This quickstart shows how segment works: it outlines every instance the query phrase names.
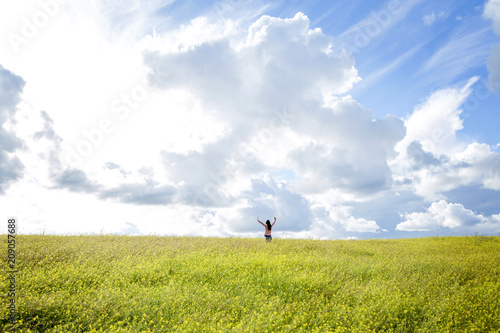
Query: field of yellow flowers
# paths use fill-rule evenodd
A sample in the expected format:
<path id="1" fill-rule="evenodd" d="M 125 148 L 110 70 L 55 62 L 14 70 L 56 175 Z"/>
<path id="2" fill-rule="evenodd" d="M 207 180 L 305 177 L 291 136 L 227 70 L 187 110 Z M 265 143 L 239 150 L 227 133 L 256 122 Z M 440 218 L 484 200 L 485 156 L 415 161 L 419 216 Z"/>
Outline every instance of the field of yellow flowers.
<path id="1" fill-rule="evenodd" d="M 7 290 L 9 281 L 2 278 L 1 327 L 7 332 L 165 332 L 500 332 L 500 238 L 483 236 L 385 240 L 328 241 L 275 239 L 269 244 L 261 239 L 139 236 L 61 236 L 17 235 L 16 322 L 13 326 L 9 320 Z"/>

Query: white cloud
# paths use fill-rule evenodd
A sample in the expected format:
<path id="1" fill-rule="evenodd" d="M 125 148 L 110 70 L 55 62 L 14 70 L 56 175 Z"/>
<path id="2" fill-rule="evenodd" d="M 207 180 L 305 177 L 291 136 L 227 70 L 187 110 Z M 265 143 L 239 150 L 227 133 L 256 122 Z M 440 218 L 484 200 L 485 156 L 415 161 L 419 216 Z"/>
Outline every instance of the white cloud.
<path id="1" fill-rule="evenodd" d="M 442 11 L 438 13 L 433 12 L 429 14 L 424 15 L 422 19 L 423 19 L 424 25 L 429 26 L 436 22 L 436 20 L 443 20 L 447 18 L 448 16 L 448 14 L 446 12 Z"/>
<path id="2" fill-rule="evenodd" d="M 374 233 L 378 233 L 382 231 L 386 231 L 379 226 L 376 221 L 363 218 L 355 217 L 353 213 L 354 209 L 351 205 L 341 204 L 346 200 L 346 196 L 339 190 L 332 189 L 321 194 L 311 195 L 307 197 L 312 211 L 315 218 L 311 226 L 311 231 L 319 235 L 330 235 L 348 234 L 354 232 L 359 233 L 363 232 Z"/>
<path id="3" fill-rule="evenodd" d="M 253 179 L 251 189 L 243 194 L 247 202 L 239 211 L 240 218 L 231 224 L 231 229 L 235 231 L 250 231 L 255 226 L 249 225 L 245 221 L 254 221 L 256 216 L 261 216 L 263 220 L 271 220 L 275 215 L 279 220 L 279 228 L 283 230 L 300 232 L 310 229 L 312 218 L 312 213 L 306 199 L 299 194 L 291 192 L 286 182 L 276 182 L 270 175 L 266 175 L 263 179 Z"/>
<path id="4" fill-rule="evenodd" d="M 472 143 L 462 152 L 455 154 L 454 161 L 457 165 L 464 164 L 463 168 L 457 172 L 457 177 L 462 178 L 464 183 L 478 183 L 482 184 L 484 188 L 495 190 L 500 190 L 500 154 L 492 151 L 490 146 L 486 144 Z"/>
<path id="5" fill-rule="evenodd" d="M 212 22 L 206 17 L 202 16 L 191 20 L 189 24 L 183 24 L 176 30 L 165 35 L 154 34 L 145 36 L 140 42 L 142 47 L 146 48 L 150 51 L 157 51 L 162 53 L 185 52 L 195 49 L 205 43 L 210 43 L 233 36 L 238 35 L 238 27 L 235 21 L 227 19 Z"/>
<path id="6" fill-rule="evenodd" d="M 330 95 L 346 92 L 359 79 L 350 56 L 345 53 L 333 54 L 329 51 L 330 39 L 318 29 L 309 30 L 309 19 L 299 12 L 291 19 L 280 19 L 264 16 L 251 25 L 247 33 L 223 34 L 220 39 L 212 40 L 184 50 L 157 50 L 147 55 L 146 62 L 152 69 L 168 73 L 158 84 L 163 90 L 179 86 L 187 90 L 207 108 L 225 120 L 226 136 L 211 144 L 206 144 L 202 151 L 183 154 L 163 152 L 167 172 L 175 182 L 184 181 L 183 185 L 191 191 L 197 186 L 201 190 L 212 182 L 208 174 L 220 172 L 229 162 L 240 166 L 239 175 L 293 167 L 296 172 L 293 190 L 299 192 L 320 192 L 332 186 L 339 186 L 349 191 L 370 193 L 389 185 L 390 177 L 386 157 L 394 153 L 393 146 L 405 134 L 401 121 L 391 117 L 373 122 L 370 110 L 365 109 L 349 97 L 339 98 Z M 243 156 L 239 151 L 250 146 L 257 147 L 253 153 Z M 195 173 L 193 168 L 203 164 L 203 171 Z M 283 120 L 276 113 L 290 114 Z M 210 25 L 199 29 L 213 29 L 215 25 Z M 158 41 L 169 37 L 157 36 Z M 265 145 L 257 144 L 263 140 Z"/>
<path id="7" fill-rule="evenodd" d="M 413 190 L 427 200 L 435 200 L 443 198 L 443 193 L 465 186 L 474 185 L 478 185 L 485 189 L 500 190 L 500 154 L 491 151 L 491 147 L 485 144 L 473 143 L 469 144 L 465 149 L 454 154 L 444 155 L 437 157 L 431 153 L 423 150 L 421 145 L 415 141 L 408 149 L 408 160 L 399 159 L 397 163 L 393 164 L 395 174 L 399 173 L 401 182 L 409 181 Z"/>
<path id="8" fill-rule="evenodd" d="M 227 24 L 209 23 L 205 18 L 192 21 L 190 25 L 182 27 L 180 32 L 158 37 L 154 45 L 159 43 L 169 45 L 168 41 L 177 41 L 176 47 L 161 48 L 162 54 L 152 53 L 146 58 L 146 62 L 153 70 L 169 74 L 161 82 L 163 88 L 178 87 L 187 87 L 199 97 L 213 97 L 214 90 L 223 91 L 228 94 L 244 83 L 244 93 L 257 97 L 274 94 L 284 97 L 270 82 L 283 85 L 285 80 L 290 89 L 307 89 L 306 93 L 311 94 L 321 92 L 326 95 L 346 92 L 359 80 L 352 57 L 345 54 L 335 55 L 329 53 L 330 38 L 322 33 L 320 29 L 309 29 L 309 19 L 300 12 L 293 19 L 281 19 L 264 16 L 251 25 L 247 33 L 233 31 L 234 27 L 227 32 Z M 176 40 L 176 36 L 184 36 L 186 31 L 192 36 L 197 36 L 200 30 L 204 36 L 196 45 L 191 42 L 185 47 L 184 38 Z M 187 77 L 199 79 L 199 83 L 188 81 Z M 150 50 L 158 52 L 158 48 L 154 47 Z M 261 91 L 263 87 L 272 91 Z M 209 88 L 206 92 L 200 88 Z M 210 89 L 208 81 L 212 84 Z"/>
<path id="9" fill-rule="evenodd" d="M 113 118 L 114 132 L 97 134 L 95 127 L 85 126 L 80 142 L 96 142 L 89 156 L 81 156 L 83 162 L 77 166 L 68 165 L 65 149 L 69 146 L 76 150 L 74 134 L 58 130 L 58 125 L 67 121 L 57 110 L 64 105 L 46 104 L 31 93 L 24 97 L 56 111 L 40 114 L 40 119 L 24 116 L 30 112 L 28 106 L 19 114 L 20 126 L 31 149 L 22 156 L 33 167 L 37 160 L 32 158 L 44 150 L 50 153 L 44 159 L 44 172 L 30 173 L 30 177 L 55 193 L 66 190 L 76 195 L 85 195 L 117 207 L 122 204 L 164 206 L 181 210 L 186 226 L 180 233 L 188 234 L 200 219 L 207 220 L 202 229 L 205 234 L 213 234 L 214 228 L 228 230 L 221 234 L 249 232 L 240 222 L 252 219 L 259 212 L 278 216 L 283 231 L 312 235 L 314 215 L 299 189 L 308 187 L 311 192 L 321 191 L 321 177 L 343 177 L 343 184 L 334 182 L 349 191 L 371 193 L 387 185 L 390 176 L 385 157 L 394 154 L 393 147 L 404 131 L 401 121 L 391 118 L 372 121 L 371 113 L 349 97 L 337 98 L 331 95 L 345 93 L 359 80 L 352 57 L 346 53 L 334 54 L 330 51 L 331 39 L 318 29 L 310 29 L 308 17 L 299 13 L 289 20 L 263 16 L 245 32 L 229 21 L 210 22 L 205 18 L 199 18 L 169 34 L 155 34 L 142 40 L 139 47 L 148 49 L 144 62 L 150 67 L 149 83 L 157 86 L 157 90 L 139 83 L 148 90 L 146 99 L 127 109 L 131 115 L 123 122 L 117 115 Z M 353 169 L 353 174 L 338 175 L 339 169 L 321 170 L 320 175 L 315 169 L 316 162 L 325 163 L 330 157 L 305 161 L 293 153 L 300 146 L 312 141 L 327 151 L 345 150 L 348 158 L 345 162 L 335 155 L 332 162 Z M 375 222 L 343 214 L 347 221 L 341 230 L 356 232 L 374 232 L 380 229 Z M 292 167 L 300 165 L 313 174 L 314 184 L 305 185 L 307 178 L 296 174 Z M 114 100 L 101 104 L 97 98 L 93 105 L 102 105 L 104 112 L 98 119 L 112 115 Z M 276 182 L 263 174 L 270 172 L 285 175 L 282 181 Z M 381 173 L 365 166 L 370 159 Z M 230 222 L 226 216 L 238 217 L 238 223 Z M 34 86 L 38 86 L 37 78 L 30 74 Z M 81 113 L 78 108 L 72 110 L 73 116 Z M 158 109 L 158 105 L 164 105 L 166 111 Z M 360 147 L 367 153 L 358 155 Z M 138 224 L 129 218 L 126 223 Z M 379 142 L 372 137 L 384 137 Z M 155 154 L 159 163 L 153 164 Z M 127 147 L 123 153 L 118 147 Z"/>
<path id="10" fill-rule="evenodd" d="M 432 203 L 430 207 L 426 211 L 422 212 L 408 213 L 404 214 L 405 221 L 400 223 L 396 226 L 396 230 L 407 231 L 429 231 L 443 229 L 450 229 L 465 228 L 491 232 L 500 230 L 500 215 L 494 215 L 488 218 L 480 214 L 476 214 L 472 211 L 466 208 L 461 204 L 451 203 L 441 200 L 441 201 Z"/>
<path id="11" fill-rule="evenodd" d="M 59 233 L 102 232 L 220 236 L 262 235 L 254 218 L 278 218 L 275 233 L 281 237 L 330 238 L 385 232 L 388 207 L 397 200 L 395 190 L 414 201 L 440 199 L 443 191 L 470 184 L 500 190 L 498 154 L 485 144 L 458 141 L 456 133 L 463 127 L 460 106 L 469 95 L 474 79 L 460 87 L 435 92 L 404 121 L 392 116 L 378 119 L 348 94 L 360 80 L 352 55 L 340 50 L 339 44 L 318 28 L 312 28 L 308 17 L 300 12 L 288 19 L 263 16 L 248 25 L 237 19 L 214 19 L 214 15 L 200 16 L 178 26 L 170 16 L 161 21 L 156 14 L 164 1 L 132 1 L 129 7 L 96 1 L 91 6 L 73 3 L 59 9 L 58 15 L 15 55 L 9 47 L 1 50 L 10 71 L 1 71 L 0 103 L 8 103 L 8 111 L 2 111 L 1 143 L 10 160 L 17 158 L 25 168 L 15 178 L 2 171 L 22 170 L 9 165 L 2 169 L 0 184 L 9 194 L 0 198 L 0 203 L 22 216 L 24 230 Z M 418 1 L 411 1 L 389 17 L 377 12 L 358 26 L 367 29 L 371 20 L 388 19 L 388 27 L 401 20 Z M 442 225 L 455 230 L 465 226 L 468 214 L 449 207 Z M 411 57 L 420 46 L 416 46 L 390 65 L 373 74 L 372 83 Z M 428 216 L 408 217 L 409 224 L 435 227 L 436 210 L 429 210 Z M 84 143 L 92 145 L 76 165 L 69 164 L 68 155 Z M 411 211 L 420 204 L 400 204 L 401 211 Z M 384 205 L 376 215 L 368 211 L 379 203 Z M 27 83 L 21 100 L 23 80 L 12 73 L 20 74 Z M 15 142 L 24 144 L 23 149 L 13 148 Z M 431 66 L 438 66 L 442 59 L 437 57 Z M 92 27 L 87 18 L 96 16 Z"/>
<path id="12" fill-rule="evenodd" d="M 493 27 L 495 32 L 500 35 L 500 0 L 490 0 L 485 4 L 484 9 L 484 16 L 489 19 L 493 20 Z"/>
<path id="13" fill-rule="evenodd" d="M 0 195 L 5 193 L 5 191 L 11 183 L 15 182 L 22 177 L 24 166 L 20 159 L 13 154 L 24 145 L 22 141 L 16 134 L 14 121 L 15 121 L 16 106 L 20 102 L 21 96 L 25 83 L 23 79 L 9 71 L 0 64 Z"/>
<path id="14" fill-rule="evenodd" d="M 434 23 L 436 19 L 436 15 L 435 12 L 431 12 L 433 13 L 425 15 L 423 17 L 423 21 L 426 26 L 429 26 Z"/>
<path id="15" fill-rule="evenodd" d="M 448 89 L 437 91 L 427 98 L 425 102 L 415 108 L 412 114 L 406 119 L 405 124 L 407 129 L 406 136 L 396 147 L 397 151 L 404 155 L 407 148 L 414 141 L 419 141 L 426 151 L 430 152 L 436 155 L 445 154 L 456 152 L 462 149 L 461 145 L 456 138 L 456 132 L 463 128 L 463 121 L 460 117 L 461 110 L 460 108 L 472 91 L 471 87 L 478 79 L 478 77 L 473 77 L 464 86 L 458 89 Z"/>
<path id="16" fill-rule="evenodd" d="M 329 127 L 317 128 L 311 127 L 316 133 L 315 140 L 290 152 L 288 159 L 300 176 L 296 178 L 296 186 L 301 192 L 310 193 L 323 192 L 331 188 L 342 189 L 346 196 L 356 193 L 359 198 L 370 195 L 390 186 L 391 180 L 390 171 L 387 164 L 387 158 L 394 156 L 394 145 L 404 136 L 404 127 L 399 119 L 389 117 L 378 120 L 372 120 L 370 111 L 364 108 L 352 99 L 348 97 L 331 100 L 329 105 L 332 109 L 331 114 L 326 113 L 323 117 L 322 124 L 329 124 Z"/>
<path id="17" fill-rule="evenodd" d="M 345 231 L 352 232 L 367 232 L 374 233 L 382 231 L 380 227 L 376 222 L 377 221 L 367 220 L 363 218 L 356 218 L 352 216 L 352 207 L 346 206 L 340 207 L 335 207 L 329 212 L 332 219 L 334 223 L 337 223 L 343 226 Z"/>
<path id="18" fill-rule="evenodd" d="M 445 192 L 464 186 L 479 184 L 486 189 L 498 190 L 500 173 L 500 154 L 491 150 L 490 146 L 473 142 L 467 142 L 458 139 L 456 133 L 463 128 L 463 121 L 460 117 L 462 104 L 471 93 L 473 84 L 478 80 L 473 78 L 460 88 L 442 90 L 434 93 L 422 104 L 416 107 L 414 111 L 405 121 L 407 132 L 406 137 L 397 144 L 396 149 L 399 153 L 398 157 L 390 162 L 395 179 L 403 184 L 410 187 L 418 194 L 430 201 L 442 199 Z"/>

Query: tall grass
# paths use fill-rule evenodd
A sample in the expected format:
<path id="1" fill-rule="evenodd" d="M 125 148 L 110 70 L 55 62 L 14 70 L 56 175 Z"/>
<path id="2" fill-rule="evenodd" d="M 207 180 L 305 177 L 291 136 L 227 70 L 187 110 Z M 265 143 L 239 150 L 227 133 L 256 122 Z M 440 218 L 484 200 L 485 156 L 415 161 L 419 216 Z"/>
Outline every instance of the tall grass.
<path id="1" fill-rule="evenodd" d="M 4 331 L 35 332 L 368 332 L 373 331 L 396 332 L 500 332 L 500 239 L 496 237 L 474 237 L 340 241 L 290 240 L 274 239 L 269 245 L 263 239 L 166 237 L 88 236 L 17 236 L 18 247 L 17 300 L 17 323 L 13 327 L 8 320 L 8 298 L 1 297 L 1 324 Z M 7 295 L 8 281 L 2 278 L 2 295 Z"/>

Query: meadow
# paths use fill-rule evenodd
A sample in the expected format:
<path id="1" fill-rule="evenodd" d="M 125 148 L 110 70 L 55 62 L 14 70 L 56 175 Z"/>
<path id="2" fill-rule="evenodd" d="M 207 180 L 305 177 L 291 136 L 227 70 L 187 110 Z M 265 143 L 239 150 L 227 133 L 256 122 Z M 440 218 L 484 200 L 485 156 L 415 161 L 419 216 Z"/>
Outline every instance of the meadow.
<path id="1" fill-rule="evenodd" d="M 274 239 L 269 245 L 262 239 L 99 235 L 95 236 L 65 236 L 17 235 L 17 322 L 13 326 L 9 321 L 7 290 L 8 279 L 2 279 L 0 323 L 4 332 L 36 332 L 444 332 L 500 332 L 500 238 L 483 236 L 423 238 L 419 239 L 334 241 Z M 7 252 L 6 235 L 1 235 L 4 241 L 3 251 Z"/>

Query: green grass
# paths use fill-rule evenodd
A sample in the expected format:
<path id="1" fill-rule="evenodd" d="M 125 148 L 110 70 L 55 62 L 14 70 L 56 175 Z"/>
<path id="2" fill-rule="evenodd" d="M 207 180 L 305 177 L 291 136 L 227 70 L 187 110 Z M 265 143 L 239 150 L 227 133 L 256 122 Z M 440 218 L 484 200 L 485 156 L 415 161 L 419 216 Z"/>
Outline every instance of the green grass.
<path id="1" fill-rule="evenodd" d="M 14 328 L 8 321 L 8 298 L 1 297 L 1 325 L 4 331 L 35 332 L 367 332 L 371 331 L 408 332 L 500 332 L 500 238 L 479 236 L 470 237 L 385 240 L 329 241 L 275 239 L 268 245 L 263 239 L 166 237 L 88 236 L 17 236 L 17 313 L 18 321 Z M 7 295 L 8 281 L 3 278 L 0 294 Z M 4 242 L 3 251 L 7 252 L 6 235 L 2 235 Z"/>

